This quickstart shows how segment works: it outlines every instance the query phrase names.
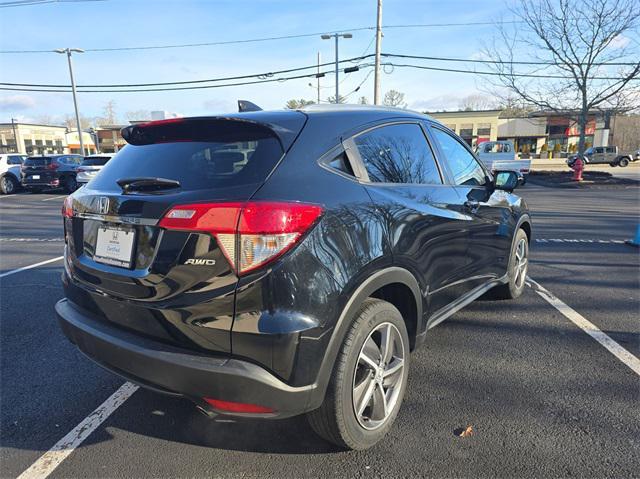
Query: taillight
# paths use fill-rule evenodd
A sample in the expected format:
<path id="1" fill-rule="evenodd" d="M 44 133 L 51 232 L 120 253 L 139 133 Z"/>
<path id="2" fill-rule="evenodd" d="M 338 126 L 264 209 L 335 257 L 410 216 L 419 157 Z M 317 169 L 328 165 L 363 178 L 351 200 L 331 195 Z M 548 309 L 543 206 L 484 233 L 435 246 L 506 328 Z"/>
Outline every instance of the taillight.
<path id="1" fill-rule="evenodd" d="M 303 234 L 317 221 L 323 210 L 321 206 L 299 203 L 277 202 L 256 202 L 242 203 L 190 204 L 173 207 L 161 220 L 159 225 L 167 229 L 208 232 L 214 236 L 223 252 L 238 274 L 243 274 L 267 264 L 293 247 Z"/>
<path id="2" fill-rule="evenodd" d="M 65 198 L 62 208 L 62 213 L 63 217 L 68 218 L 72 218 L 73 216 L 73 210 L 72 205 L 73 201 L 71 196 L 70 195 Z"/>
<path id="3" fill-rule="evenodd" d="M 215 409 L 224 412 L 246 414 L 271 414 L 275 412 L 275 410 L 269 407 L 259 405 L 226 401 L 209 398 L 202 398 Z"/>

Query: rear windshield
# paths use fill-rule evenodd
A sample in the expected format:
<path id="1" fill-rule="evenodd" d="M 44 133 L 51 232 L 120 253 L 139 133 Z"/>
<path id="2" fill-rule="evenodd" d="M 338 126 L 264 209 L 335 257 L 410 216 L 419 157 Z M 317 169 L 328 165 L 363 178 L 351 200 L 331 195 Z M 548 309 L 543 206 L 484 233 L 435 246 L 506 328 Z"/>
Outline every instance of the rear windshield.
<path id="1" fill-rule="evenodd" d="M 86 157 L 82 160 L 81 165 L 84 166 L 102 166 L 104 165 L 109 161 L 111 157 L 106 156 L 104 157 Z"/>
<path id="2" fill-rule="evenodd" d="M 25 160 L 24 165 L 27 166 L 43 166 L 47 165 L 51 162 L 51 158 L 49 157 L 30 157 Z"/>
<path id="3" fill-rule="evenodd" d="M 223 142 L 201 141 L 172 142 L 144 145 L 129 145 L 114 156 L 91 183 L 92 189 L 112 190 L 121 188 L 116 184 L 118 180 L 128 178 L 150 177 L 177 180 L 183 190 L 196 190 L 227 186 L 236 186 L 260 183 L 265 180 L 283 154 L 279 139 L 263 135 L 258 138 L 244 141 Z"/>

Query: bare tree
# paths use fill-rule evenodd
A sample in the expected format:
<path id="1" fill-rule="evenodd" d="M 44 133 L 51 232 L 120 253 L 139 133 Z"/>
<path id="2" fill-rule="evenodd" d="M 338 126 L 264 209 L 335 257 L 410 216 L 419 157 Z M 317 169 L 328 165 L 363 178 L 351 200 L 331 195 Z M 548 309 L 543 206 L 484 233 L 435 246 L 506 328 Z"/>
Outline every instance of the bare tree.
<path id="1" fill-rule="evenodd" d="M 64 118 L 64 123 L 67 128 L 74 131 L 77 130 L 76 117 L 70 114 L 66 114 Z M 84 116 L 80 113 L 80 128 L 83 130 L 88 129 L 92 124 L 92 119 Z"/>
<path id="2" fill-rule="evenodd" d="M 116 105 L 114 100 L 109 100 L 103 108 L 103 113 L 101 117 L 96 118 L 96 123 L 101 126 L 108 125 L 114 125 L 118 122 L 116 110 Z"/>
<path id="3" fill-rule="evenodd" d="M 358 104 L 363 105 L 367 105 L 369 104 L 368 100 L 366 96 L 360 96 L 358 100 Z"/>
<path id="4" fill-rule="evenodd" d="M 395 90 L 389 90 L 384 94 L 383 104 L 386 106 L 405 108 L 407 107 L 407 103 L 405 101 L 405 94 Z"/>
<path id="5" fill-rule="evenodd" d="M 640 53 L 632 45 L 631 39 L 637 36 L 637 26 L 640 15 L 640 3 L 636 0 L 519 0 L 513 10 L 514 15 L 523 22 L 516 27 L 500 26 L 492 45 L 485 49 L 485 53 L 496 62 L 492 68 L 497 75 L 491 83 L 535 107 L 562 113 L 577 122 L 579 133 L 578 152 L 583 155 L 585 148 L 585 133 L 589 112 L 597 109 L 622 111 L 634 107 L 638 99 L 640 72 Z M 525 70 L 516 62 L 525 60 L 537 63 L 534 69 Z"/>
<path id="6" fill-rule="evenodd" d="M 285 108 L 294 110 L 297 109 L 304 107 L 304 106 L 314 104 L 315 102 L 309 100 L 303 99 L 292 99 L 286 102 Z"/>
<path id="7" fill-rule="evenodd" d="M 497 101 L 493 98 L 486 95 L 478 94 L 472 94 L 462 98 L 459 103 L 459 108 L 464 111 L 483 110 L 487 110 L 492 109 L 497 107 Z"/>

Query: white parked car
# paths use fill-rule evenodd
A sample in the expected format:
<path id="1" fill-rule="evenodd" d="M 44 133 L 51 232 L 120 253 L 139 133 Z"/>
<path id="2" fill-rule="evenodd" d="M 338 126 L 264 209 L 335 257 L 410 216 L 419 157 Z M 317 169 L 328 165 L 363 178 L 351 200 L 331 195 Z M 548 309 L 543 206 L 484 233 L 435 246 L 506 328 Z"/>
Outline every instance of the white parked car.
<path id="1" fill-rule="evenodd" d="M 22 164 L 27 157 L 28 156 L 16 153 L 11 153 L 7 154 L 0 154 L 0 194 L 11 194 L 21 187 L 20 179 L 20 168 Z"/>
<path id="2" fill-rule="evenodd" d="M 77 170 L 76 180 L 79 186 L 81 186 L 93 179 L 102 168 L 115 154 L 96 154 L 84 158 Z"/>

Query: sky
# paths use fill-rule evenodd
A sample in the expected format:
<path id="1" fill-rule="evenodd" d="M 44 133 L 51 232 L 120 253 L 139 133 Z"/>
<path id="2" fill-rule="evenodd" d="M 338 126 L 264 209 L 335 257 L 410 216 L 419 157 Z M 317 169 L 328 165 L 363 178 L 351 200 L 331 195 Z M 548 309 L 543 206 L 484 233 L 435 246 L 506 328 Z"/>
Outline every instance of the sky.
<path id="1" fill-rule="evenodd" d="M 376 0 L 114 0 L 92 1 L 76 0 L 45 3 L 0 9 L 0 50 L 50 50 L 68 47 L 88 49 L 211 42 L 337 31 L 376 26 Z M 334 60 L 334 42 L 312 37 L 252 43 L 137 51 L 87 52 L 73 56 L 76 84 L 114 84 L 193 80 L 265 72 L 315 64 L 317 51 L 325 62 Z M 503 0 L 384 0 L 383 25 L 431 23 L 471 23 L 467 26 L 419 28 L 396 28 L 384 30 L 382 51 L 388 53 L 475 58 L 480 54 L 482 44 L 491 41 L 495 27 L 477 24 L 512 18 Z M 105 104 L 112 99 L 120 121 L 125 121 L 127 112 L 143 110 L 164 110 L 190 116 L 235 111 L 237 99 L 250 100 L 265 109 L 281 108 L 292 98 L 316 99 L 316 89 L 307 85 L 314 80 L 306 78 L 265 84 L 185 91 L 130 93 L 78 93 L 80 113 L 88 118 L 101 115 Z M 460 98 L 479 92 L 483 86 L 473 75 L 396 68 L 391 71 L 387 68 L 381 79 L 382 92 L 394 89 L 404 93 L 409 108 L 423 110 L 458 109 Z M 62 54 L 48 53 L 0 54 L 0 82 L 25 83 L 70 84 L 66 59 Z M 0 91 L 0 123 L 15 118 L 25 122 L 45 118 L 57 121 L 74 112 L 71 93 L 18 92 Z M 353 31 L 353 38 L 340 40 L 340 59 L 374 52 L 374 30 Z M 364 80 L 370 68 L 341 76 L 341 94 L 350 93 Z M 354 103 L 361 95 L 373 100 L 373 77 L 372 73 L 359 90 L 348 97 Z M 325 99 L 334 93 L 334 75 L 327 75 L 322 81 L 321 98 Z"/>

